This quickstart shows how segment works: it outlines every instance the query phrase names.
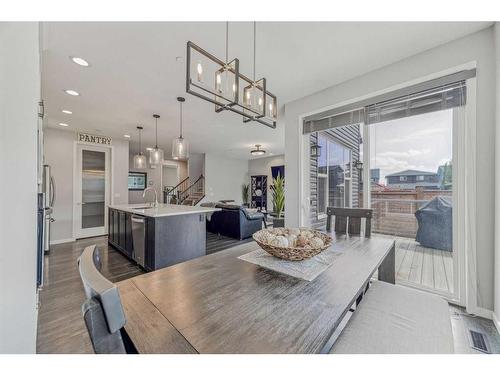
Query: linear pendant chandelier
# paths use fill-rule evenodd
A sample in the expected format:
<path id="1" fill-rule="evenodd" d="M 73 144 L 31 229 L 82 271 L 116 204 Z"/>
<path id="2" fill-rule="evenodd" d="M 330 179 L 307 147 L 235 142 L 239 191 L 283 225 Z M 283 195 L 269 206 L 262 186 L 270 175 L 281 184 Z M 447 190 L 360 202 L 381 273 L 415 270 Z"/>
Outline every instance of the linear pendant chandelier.
<path id="1" fill-rule="evenodd" d="M 254 121 L 272 128 L 276 128 L 277 114 L 277 97 L 267 90 L 265 77 L 256 81 L 255 73 L 256 51 L 256 23 L 254 22 L 253 34 L 254 42 L 253 80 L 247 77 L 239 72 L 239 60 L 235 58 L 228 62 L 228 23 L 226 23 L 226 57 L 224 62 L 190 41 L 187 42 L 186 92 L 214 104 L 216 112 L 228 110 L 243 116 L 243 122 L 249 122 Z"/>

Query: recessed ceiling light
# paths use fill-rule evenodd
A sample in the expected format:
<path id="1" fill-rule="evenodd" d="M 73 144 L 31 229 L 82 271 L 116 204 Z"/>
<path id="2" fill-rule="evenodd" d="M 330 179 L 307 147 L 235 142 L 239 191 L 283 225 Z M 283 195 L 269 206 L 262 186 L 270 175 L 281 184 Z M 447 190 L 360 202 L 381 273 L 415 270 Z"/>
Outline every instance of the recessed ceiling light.
<path id="1" fill-rule="evenodd" d="M 59 123 L 60 126 L 66 127 L 70 126 L 66 123 Z"/>
<path id="2" fill-rule="evenodd" d="M 151 151 L 154 149 L 150 147 L 147 147 L 146 149 L 147 151 Z"/>
<path id="3" fill-rule="evenodd" d="M 67 114 L 72 114 L 73 112 L 72 111 L 63 109 L 61 112 Z"/>
<path id="4" fill-rule="evenodd" d="M 81 95 L 77 92 L 73 90 L 68 90 L 70 89 L 64 91 L 69 95 L 74 96 L 78 96 Z"/>
<path id="5" fill-rule="evenodd" d="M 271 155 L 271 156 L 275 154 L 271 152 L 271 153 L 268 154 Z"/>
<path id="6" fill-rule="evenodd" d="M 176 61 L 180 63 L 183 62 L 183 57 L 181 56 L 177 56 L 176 59 Z"/>
<path id="7" fill-rule="evenodd" d="M 127 134 L 122 135 L 126 138 L 130 138 L 132 137 L 128 134 Z"/>
<path id="8" fill-rule="evenodd" d="M 80 65 L 81 66 L 88 67 L 90 65 L 85 59 L 78 57 L 70 57 L 72 61 L 76 64 Z"/>

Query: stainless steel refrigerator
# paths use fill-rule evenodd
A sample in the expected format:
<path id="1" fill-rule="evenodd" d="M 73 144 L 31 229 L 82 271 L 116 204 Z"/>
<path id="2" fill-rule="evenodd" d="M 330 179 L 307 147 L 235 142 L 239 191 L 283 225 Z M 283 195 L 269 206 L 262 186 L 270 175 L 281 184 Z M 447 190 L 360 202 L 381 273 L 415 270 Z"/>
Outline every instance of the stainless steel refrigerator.
<path id="1" fill-rule="evenodd" d="M 44 253 L 48 252 L 50 248 L 50 229 L 51 223 L 56 219 L 52 218 L 53 208 L 55 203 L 56 197 L 56 189 L 54 177 L 51 174 L 51 167 L 48 165 L 44 165 L 43 168 L 42 193 L 43 209 L 44 213 L 43 234 L 43 247 Z"/>

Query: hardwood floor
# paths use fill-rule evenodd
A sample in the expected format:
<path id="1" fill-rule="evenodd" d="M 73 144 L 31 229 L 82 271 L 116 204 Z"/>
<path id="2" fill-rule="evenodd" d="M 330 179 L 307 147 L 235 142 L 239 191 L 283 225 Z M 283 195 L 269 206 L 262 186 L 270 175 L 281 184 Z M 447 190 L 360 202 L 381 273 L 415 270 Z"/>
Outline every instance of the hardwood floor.
<path id="1" fill-rule="evenodd" d="M 241 241 L 233 238 L 222 236 L 215 234 L 207 232 L 207 238 L 206 251 L 207 255 L 239 245 L 247 242 L 254 241 L 251 237 Z"/>
<path id="2" fill-rule="evenodd" d="M 113 282 L 124 280 L 143 273 L 142 269 L 132 263 L 118 252 L 108 245 L 106 236 L 79 240 L 75 242 L 56 245 L 51 246 L 50 254 L 45 257 L 44 278 L 44 286 L 40 293 L 40 304 L 38 322 L 37 353 L 93 353 L 89 337 L 81 313 L 81 306 L 84 300 L 85 296 L 77 267 L 77 259 L 85 247 L 94 244 L 98 244 L 102 258 L 102 273 Z M 223 250 L 251 240 L 251 238 L 243 241 L 207 233 L 207 254 Z"/>

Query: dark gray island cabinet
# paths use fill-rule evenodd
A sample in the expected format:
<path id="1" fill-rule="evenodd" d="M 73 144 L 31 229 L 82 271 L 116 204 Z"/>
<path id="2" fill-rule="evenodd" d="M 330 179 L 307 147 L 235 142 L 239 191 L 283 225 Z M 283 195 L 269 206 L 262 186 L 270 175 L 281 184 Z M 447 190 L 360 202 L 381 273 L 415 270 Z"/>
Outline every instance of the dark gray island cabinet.
<path id="1" fill-rule="evenodd" d="M 220 209 L 214 208 L 194 207 L 178 205 L 161 204 L 157 207 L 147 207 L 143 204 L 122 205 L 109 206 L 108 225 L 109 230 L 108 243 L 131 260 L 138 264 L 148 271 L 152 271 L 186 261 L 206 254 L 206 216 Z"/>

